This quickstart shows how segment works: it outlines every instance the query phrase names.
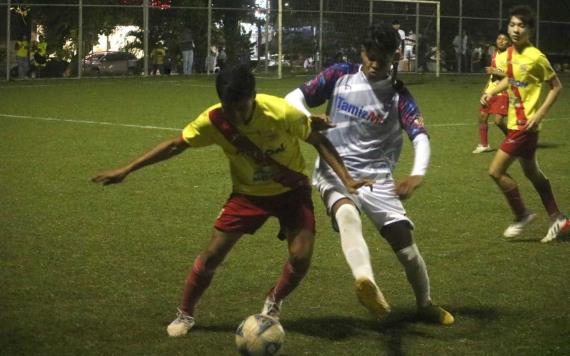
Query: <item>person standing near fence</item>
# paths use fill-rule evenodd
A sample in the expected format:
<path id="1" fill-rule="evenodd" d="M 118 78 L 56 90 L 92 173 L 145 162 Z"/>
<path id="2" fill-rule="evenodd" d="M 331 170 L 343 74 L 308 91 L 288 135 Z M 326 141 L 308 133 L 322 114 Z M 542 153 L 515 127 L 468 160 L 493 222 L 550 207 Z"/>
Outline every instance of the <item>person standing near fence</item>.
<path id="1" fill-rule="evenodd" d="M 504 231 L 503 235 L 510 238 L 520 235 L 528 224 L 535 219 L 536 214 L 528 210 L 521 197 L 517 182 L 506 172 L 512 163 L 518 159 L 525 175 L 530 181 L 539 195 L 551 221 L 551 226 L 540 242 L 546 243 L 562 237 L 570 231 L 570 220 L 560 212 L 549 180 L 540 168 L 537 160 L 536 153 L 541 123 L 561 92 L 562 86 L 559 78 L 545 55 L 529 41 L 535 27 L 536 18 L 533 11 L 527 6 L 516 6 L 510 12 L 508 22 L 508 32 L 513 45 L 496 58 L 498 67 L 507 74 L 497 86 L 486 91 L 481 98 L 481 105 L 487 105 L 493 96 L 507 89 L 509 95 L 508 134 L 496 154 L 489 168 L 489 174 L 498 186 L 505 197 L 515 217 L 515 221 Z M 541 94 L 543 82 L 547 82 L 549 90 L 541 103 Z"/>
<path id="2" fill-rule="evenodd" d="M 29 52 L 30 42 L 28 41 L 28 37 L 25 33 L 24 35 L 22 35 L 20 40 L 16 41 L 15 45 L 16 55 L 16 61 L 18 69 L 18 79 L 24 79 L 28 76 L 29 68 Z"/>
<path id="3" fill-rule="evenodd" d="M 183 67 L 183 75 L 192 75 L 192 70 L 194 59 L 194 53 L 195 45 L 193 39 L 192 33 L 190 28 L 186 27 L 183 32 L 179 46 L 182 53 Z"/>

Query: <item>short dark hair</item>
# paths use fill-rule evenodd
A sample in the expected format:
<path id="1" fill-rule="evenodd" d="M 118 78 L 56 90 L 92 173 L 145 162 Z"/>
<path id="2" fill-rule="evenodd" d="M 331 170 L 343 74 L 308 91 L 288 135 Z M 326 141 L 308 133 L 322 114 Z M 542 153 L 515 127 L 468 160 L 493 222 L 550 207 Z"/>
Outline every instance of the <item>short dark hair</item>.
<path id="1" fill-rule="evenodd" d="M 401 23 L 397 20 L 393 20 L 392 25 L 398 25 Z"/>
<path id="2" fill-rule="evenodd" d="M 381 53 L 383 54 L 394 53 L 398 47 L 400 42 L 399 34 L 391 28 L 386 28 L 378 24 L 373 24 L 368 27 L 367 32 L 362 44 L 365 50 L 368 52 L 372 51 Z"/>
<path id="3" fill-rule="evenodd" d="M 524 5 L 520 5 L 512 8 L 509 12 L 509 16 L 508 21 L 510 21 L 512 17 L 516 17 L 520 19 L 524 24 L 533 29 L 535 28 L 535 22 L 536 16 L 534 12 L 529 6 Z"/>
<path id="4" fill-rule="evenodd" d="M 219 99 L 223 102 L 234 103 L 243 99 L 255 97 L 255 78 L 248 66 L 244 65 L 238 65 L 222 72 L 216 76 L 216 88 Z"/>
<path id="5" fill-rule="evenodd" d="M 498 37 L 502 35 L 510 39 L 510 36 L 509 36 L 507 31 L 502 29 L 498 31 L 497 36 Z"/>

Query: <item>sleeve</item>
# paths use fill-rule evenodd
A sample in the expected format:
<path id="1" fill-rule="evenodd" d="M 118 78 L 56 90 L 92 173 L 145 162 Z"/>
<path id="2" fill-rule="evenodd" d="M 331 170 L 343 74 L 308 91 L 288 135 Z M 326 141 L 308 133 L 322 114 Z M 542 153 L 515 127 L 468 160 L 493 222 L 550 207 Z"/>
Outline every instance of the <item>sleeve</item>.
<path id="1" fill-rule="evenodd" d="M 286 101 L 284 101 L 284 114 L 286 126 L 287 131 L 296 137 L 304 141 L 306 141 L 311 133 L 311 123 L 310 119 L 307 115 L 290 104 Z"/>
<path id="2" fill-rule="evenodd" d="M 428 135 L 427 130 L 424 125 L 424 119 L 414 99 L 410 93 L 405 87 L 399 94 L 399 100 L 398 104 L 401 126 L 406 132 L 410 140 L 414 140 L 418 135 L 423 134 Z"/>
<path id="3" fill-rule="evenodd" d="M 552 79 L 556 74 L 549 61 L 545 55 L 544 54 L 540 54 L 537 59 L 537 72 L 536 74 L 540 81 L 546 81 Z"/>
<path id="4" fill-rule="evenodd" d="M 325 69 L 312 79 L 307 82 L 300 87 L 306 102 L 309 107 L 315 107 L 323 104 L 331 97 L 337 80 L 344 75 L 353 72 L 355 65 L 348 63 L 343 63 L 339 64 L 335 64 Z"/>
<path id="5" fill-rule="evenodd" d="M 414 176 L 418 175 L 423 176 L 426 174 L 429 163 L 431 153 L 431 149 L 429 139 L 426 134 L 422 134 L 417 135 L 413 140 L 414 154 L 414 160 L 412 170 L 410 175 Z"/>
<path id="6" fill-rule="evenodd" d="M 285 100 L 290 104 L 307 115 L 308 116 L 312 115 L 309 113 L 308 109 L 307 111 L 305 98 L 302 91 L 298 88 L 297 88 L 285 96 Z"/>
<path id="7" fill-rule="evenodd" d="M 209 110 L 200 115 L 198 118 L 191 122 L 183 129 L 182 134 L 183 139 L 189 146 L 194 147 L 202 147 L 210 145 L 215 143 L 212 136 L 212 132 L 213 126 L 210 121 L 208 114 Z"/>

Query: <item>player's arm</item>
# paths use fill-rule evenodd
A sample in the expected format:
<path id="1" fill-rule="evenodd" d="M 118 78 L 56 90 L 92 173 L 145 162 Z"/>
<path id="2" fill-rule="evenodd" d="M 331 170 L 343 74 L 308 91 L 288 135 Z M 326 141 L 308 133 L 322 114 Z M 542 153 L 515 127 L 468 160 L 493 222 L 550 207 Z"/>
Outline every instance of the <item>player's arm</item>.
<path id="1" fill-rule="evenodd" d="M 401 125 L 406 132 L 413 144 L 414 150 L 414 161 L 412 170 L 409 176 L 400 181 L 396 185 L 396 192 L 401 199 L 406 199 L 410 197 L 414 191 L 423 184 L 423 179 L 427 171 L 429 165 L 431 150 L 429 139 L 420 110 L 412 96 L 406 88 L 400 93 L 399 110 Z"/>
<path id="2" fill-rule="evenodd" d="M 329 165 L 341 180 L 350 193 L 355 193 L 357 189 L 363 186 L 371 186 L 375 182 L 369 179 L 361 180 L 354 180 L 346 168 L 342 160 L 337 151 L 330 141 L 323 135 L 316 131 L 311 131 L 306 141 L 315 147 L 318 152 L 320 157 Z"/>
<path id="3" fill-rule="evenodd" d="M 493 96 L 508 89 L 509 82 L 509 78 L 506 76 L 494 87 L 482 94 L 480 101 L 481 105 L 487 105 L 488 100 Z"/>
<path id="4" fill-rule="evenodd" d="M 335 125 L 331 123 L 331 121 L 329 117 L 323 114 L 315 115 L 312 114 L 308 111 L 306 102 L 305 97 L 301 89 L 297 88 L 285 96 L 285 100 L 294 107 L 306 115 L 311 118 L 311 129 L 315 131 L 319 131 L 328 129 L 334 127 Z"/>
<path id="5" fill-rule="evenodd" d="M 179 154 L 189 147 L 189 146 L 181 136 L 162 142 L 146 153 L 134 160 L 130 163 L 123 167 L 112 170 L 101 172 L 90 180 L 95 183 L 101 183 L 104 185 L 120 183 L 125 179 L 128 174 L 146 166 L 166 160 L 174 156 Z"/>
<path id="6" fill-rule="evenodd" d="M 536 112 L 535 114 L 530 117 L 525 126 L 526 130 L 533 130 L 538 127 L 538 126 L 548 111 L 552 106 L 554 104 L 562 89 L 562 84 L 558 76 L 554 75 L 552 78 L 546 81 L 550 88 L 542 104 Z"/>

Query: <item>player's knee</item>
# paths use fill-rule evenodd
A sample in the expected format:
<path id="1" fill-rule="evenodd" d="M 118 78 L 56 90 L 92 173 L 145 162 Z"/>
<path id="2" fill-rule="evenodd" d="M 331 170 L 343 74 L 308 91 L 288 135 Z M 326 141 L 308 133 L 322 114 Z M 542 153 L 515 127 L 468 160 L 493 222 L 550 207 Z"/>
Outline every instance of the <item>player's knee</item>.
<path id="1" fill-rule="evenodd" d="M 351 204 L 343 204 L 337 209 L 335 214 L 335 218 L 340 229 L 347 227 L 354 226 L 360 226 L 361 222 L 359 213 L 355 206 Z"/>
<path id="2" fill-rule="evenodd" d="M 490 168 L 488 172 L 489 177 L 495 181 L 499 181 L 501 177 L 502 173 L 497 170 L 493 168 Z"/>
<path id="3" fill-rule="evenodd" d="M 219 253 L 219 252 L 211 250 L 207 250 L 203 252 L 202 252 L 199 257 L 202 262 L 204 266 L 207 270 L 211 270 L 216 269 L 219 264 L 223 261 L 224 257 L 224 255 Z"/>

